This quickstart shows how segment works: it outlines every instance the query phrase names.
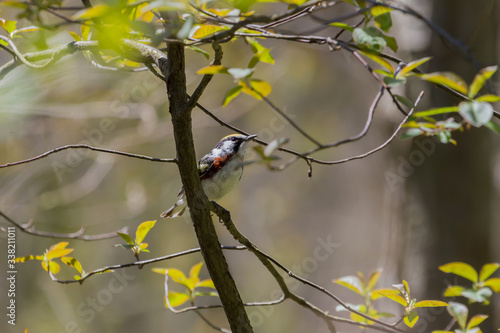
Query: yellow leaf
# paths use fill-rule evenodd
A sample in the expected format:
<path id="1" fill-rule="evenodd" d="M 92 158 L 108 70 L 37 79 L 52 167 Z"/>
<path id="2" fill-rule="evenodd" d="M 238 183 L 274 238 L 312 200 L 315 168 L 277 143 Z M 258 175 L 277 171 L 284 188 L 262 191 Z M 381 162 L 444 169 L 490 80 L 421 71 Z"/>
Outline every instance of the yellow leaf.
<path id="1" fill-rule="evenodd" d="M 201 39 L 210 35 L 214 34 L 219 31 L 224 30 L 228 30 L 228 28 L 214 25 L 201 25 L 194 33 L 191 38 L 200 39 Z"/>
<path id="2" fill-rule="evenodd" d="M 450 72 L 437 72 L 433 73 L 427 74 L 419 76 L 423 79 L 427 81 L 446 86 L 447 87 L 466 95 L 468 90 L 467 85 L 463 79 L 459 76 L 454 73 Z"/>
<path id="3" fill-rule="evenodd" d="M 392 65 L 387 61 L 381 57 L 377 55 L 372 53 L 366 52 L 361 51 L 360 53 L 377 63 L 388 69 L 393 75 L 394 73 L 394 69 Z"/>
<path id="4" fill-rule="evenodd" d="M 228 74 L 228 72 L 227 68 L 221 65 L 214 65 L 210 66 L 207 66 L 197 71 L 197 74 L 203 75 L 206 74 Z"/>
<path id="5" fill-rule="evenodd" d="M 448 306 L 449 304 L 445 302 L 432 300 L 423 300 L 425 301 L 420 301 L 415 304 L 415 308 L 428 307 L 437 307 Z"/>
<path id="6" fill-rule="evenodd" d="M 454 262 L 439 266 L 440 270 L 446 273 L 452 273 L 459 276 L 463 277 L 473 282 L 477 282 L 478 280 L 478 275 L 475 269 L 471 266 L 465 263 L 461 262 Z"/>
<path id="7" fill-rule="evenodd" d="M 400 304 L 405 307 L 408 305 L 407 301 L 402 297 L 401 296 L 396 294 L 383 292 L 379 292 L 381 295 L 394 301 Z"/>
<path id="8" fill-rule="evenodd" d="M 99 4 L 89 8 L 88 8 L 81 10 L 74 14 L 71 18 L 73 20 L 77 20 L 94 18 L 103 16 L 105 14 L 111 10 L 111 9 L 112 8 L 107 5 L 103 4 Z"/>
<path id="9" fill-rule="evenodd" d="M 138 227 L 136 231 L 136 238 L 135 243 L 140 245 L 148 233 L 151 228 L 153 228 L 156 222 L 156 220 L 152 221 L 148 221 L 141 223 Z"/>
<path id="10" fill-rule="evenodd" d="M 188 299 L 189 301 L 189 297 L 187 294 L 178 292 L 170 292 L 169 290 L 168 295 L 168 303 L 165 305 L 168 307 L 175 307 L 181 305 L 187 301 Z"/>

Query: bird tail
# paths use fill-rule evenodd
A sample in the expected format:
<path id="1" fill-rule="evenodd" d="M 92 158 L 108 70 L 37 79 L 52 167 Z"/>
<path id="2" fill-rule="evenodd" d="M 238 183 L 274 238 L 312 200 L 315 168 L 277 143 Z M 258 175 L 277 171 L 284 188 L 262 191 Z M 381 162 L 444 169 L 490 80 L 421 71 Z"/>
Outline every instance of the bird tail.
<path id="1" fill-rule="evenodd" d="M 182 215 L 185 211 L 187 207 L 187 206 L 177 203 L 175 203 L 172 207 L 165 211 L 160 215 L 160 217 L 165 218 L 174 218 Z"/>

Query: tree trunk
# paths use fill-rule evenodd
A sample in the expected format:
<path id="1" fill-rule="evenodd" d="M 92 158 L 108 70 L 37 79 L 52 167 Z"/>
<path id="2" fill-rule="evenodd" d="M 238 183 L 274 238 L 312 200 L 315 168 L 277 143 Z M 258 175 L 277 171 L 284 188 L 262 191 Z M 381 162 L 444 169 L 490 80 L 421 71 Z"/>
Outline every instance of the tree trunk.
<path id="1" fill-rule="evenodd" d="M 172 122 L 177 153 L 178 167 L 196 233 L 207 268 L 216 288 L 233 333 L 242 332 L 247 333 L 253 331 L 237 288 L 228 268 L 227 263 L 221 249 L 212 220 L 208 200 L 202 189 L 197 169 L 197 164 L 193 142 L 191 112 L 188 106 L 188 96 L 186 90 L 186 85 L 184 57 L 184 45 L 177 43 L 170 42 L 167 49 L 168 73 L 164 73 L 167 80 L 167 85 L 169 104 L 169 111 L 172 116 Z"/>

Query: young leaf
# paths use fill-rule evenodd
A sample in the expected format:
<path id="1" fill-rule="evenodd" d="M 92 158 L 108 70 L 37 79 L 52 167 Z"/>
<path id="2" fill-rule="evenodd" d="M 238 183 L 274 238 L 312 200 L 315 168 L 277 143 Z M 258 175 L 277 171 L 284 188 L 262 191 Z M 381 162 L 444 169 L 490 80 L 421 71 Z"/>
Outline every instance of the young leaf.
<path id="1" fill-rule="evenodd" d="M 488 128 L 497 134 L 500 135 L 500 126 L 495 123 L 491 120 L 485 124 L 483 125 Z"/>
<path id="2" fill-rule="evenodd" d="M 72 37 L 75 41 L 80 41 L 82 40 L 80 36 L 80 34 L 79 36 L 76 32 L 68 30 L 67 31 Z"/>
<path id="3" fill-rule="evenodd" d="M 351 26 L 345 23 L 339 22 L 333 22 L 335 23 L 331 23 L 328 25 L 338 27 L 351 32 L 354 30 Z"/>
<path id="4" fill-rule="evenodd" d="M 436 108 L 424 111 L 421 111 L 413 114 L 414 117 L 425 117 L 448 113 L 454 112 L 458 112 L 459 108 L 457 106 L 453 106 L 451 107 L 446 107 Z"/>
<path id="5" fill-rule="evenodd" d="M 436 72 L 434 73 L 426 74 L 419 76 L 423 79 L 430 82 L 443 85 L 449 88 L 459 92 L 463 94 L 467 94 L 467 85 L 463 79 L 459 76 L 454 73 L 450 72 Z"/>
<path id="6" fill-rule="evenodd" d="M 191 45 L 190 47 L 189 45 L 189 49 L 190 49 L 205 56 L 205 57 L 207 60 L 210 59 L 210 54 L 202 49 Z"/>
<path id="7" fill-rule="evenodd" d="M 425 301 L 420 301 L 416 303 L 414 307 L 416 308 L 427 307 L 437 307 L 448 306 L 449 304 L 445 302 L 432 300 L 423 300 Z"/>
<path id="8" fill-rule="evenodd" d="M 500 293 L 500 278 L 491 278 L 487 280 L 486 280 L 484 284 L 485 287 L 490 287 L 494 292 L 499 293 Z"/>
<path id="9" fill-rule="evenodd" d="M 78 273 L 82 274 L 83 269 L 80 263 L 77 259 L 70 257 L 64 257 L 60 259 L 63 263 L 67 265 L 75 268 L 78 272 Z"/>
<path id="10" fill-rule="evenodd" d="M 280 147 L 281 146 L 289 142 L 289 139 L 287 138 L 280 138 L 272 141 L 265 147 L 264 152 L 263 151 L 265 157 L 270 157 L 274 151 Z"/>
<path id="11" fill-rule="evenodd" d="M 128 235 L 124 233 L 117 232 L 117 233 L 122 239 L 126 241 L 128 245 L 132 245 L 133 247 L 134 243 L 134 242 L 132 238 Z"/>
<path id="12" fill-rule="evenodd" d="M 392 26 L 392 21 L 391 14 L 387 12 L 376 16 L 374 20 L 377 27 L 384 31 L 384 32 L 388 32 Z"/>
<path id="13" fill-rule="evenodd" d="M 201 262 L 191 267 L 190 272 L 189 278 L 192 279 L 199 279 L 199 275 L 202 265 L 203 267 L 203 262 Z"/>
<path id="14" fill-rule="evenodd" d="M 187 278 L 182 271 L 179 270 L 174 268 L 169 268 L 171 269 L 167 269 L 167 275 L 174 281 L 187 287 L 188 287 L 187 282 L 186 284 Z"/>
<path id="15" fill-rule="evenodd" d="M 0 18 L 0 26 L 5 29 L 8 33 L 10 36 L 16 29 L 16 27 L 17 21 L 8 20 Z"/>
<path id="16" fill-rule="evenodd" d="M 346 276 L 336 279 L 335 278 L 332 282 L 340 285 L 349 289 L 362 296 L 363 296 L 363 288 L 362 284 L 360 280 L 357 276 Z"/>
<path id="17" fill-rule="evenodd" d="M 500 264 L 498 263 L 491 263 L 483 265 L 483 266 L 480 271 L 479 277 L 479 281 L 484 281 L 494 273 L 500 266 Z"/>
<path id="18" fill-rule="evenodd" d="M 141 244 L 151 228 L 153 228 L 156 222 L 156 220 L 152 221 L 148 221 L 141 223 L 138 227 L 136 231 L 136 238 L 135 243 L 137 244 Z"/>
<path id="19" fill-rule="evenodd" d="M 227 30 L 230 28 L 213 25 L 202 25 L 193 33 L 191 37 L 197 39 L 201 39 L 208 36 L 216 33 L 222 30 Z"/>
<path id="20" fill-rule="evenodd" d="M 393 289 L 380 288 L 382 289 L 377 289 L 373 290 L 370 294 L 371 294 L 370 298 L 373 300 L 376 300 L 381 298 L 384 297 L 383 294 L 388 294 L 386 293 L 393 294 L 398 294 L 398 291 L 397 291 Z"/>
<path id="21" fill-rule="evenodd" d="M 486 287 L 484 287 L 477 290 L 471 289 L 467 289 L 463 291 L 462 291 L 461 295 L 469 299 L 470 300 L 468 301 L 488 304 L 489 300 L 493 293 L 491 289 Z"/>
<path id="22" fill-rule="evenodd" d="M 469 89 L 468 96 L 470 99 L 474 98 L 479 91 L 484 85 L 489 78 L 497 71 L 498 67 L 499 66 L 491 66 L 489 67 L 483 68 L 475 77 Z"/>
<path id="23" fill-rule="evenodd" d="M 365 288 L 369 291 L 372 291 L 376 284 L 381 274 L 382 270 L 380 269 L 372 272 L 371 273 L 368 279 L 367 288 Z"/>
<path id="24" fill-rule="evenodd" d="M 167 299 L 168 301 L 166 305 L 168 308 L 173 307 L 175 307 L 183 304 L 187 301 L 189 300 L 189 296 L 187 294 L 179 292 L 173 292 L 169 291 L 168 293 L 168 297 Z"/>
<path id="25" fill-rule="evenodd" d="M 491 103 L 496 102 L 500 102 L 500 96 L 488 94 L 479 97 L 475 99 L 475 101 L 480 102 L 489 102 Z"/>
<path id="26" fill-rule="evenodd" d="M 493 115 L 493 108 L 490 103 L 482 102 L 461 102 L 459 105 L 459 113 L 467 122 L 476 127 L 480 127 L 490 121 Z"/>
<path id="27" fill-rule="evenodd" d="M 371 9 L 370 7 L 370 14 L 375 17 L 381 15 L 391 12 L 394 9 L 385 6 L 379 5 L 375 6 L 374 5 Z"/>
<path id="28" fill-rule="evenodd" d="M 196 285 L 196 287 L 203 287 L 215 289 L 215 287 L 213 281 L 211 279 L 207 279 L 205 280 L 199 281 Z"/>
<path id="29" fill-rule="evenodd" d="M 458 323 L 461 328 L 465 328 L 466 326 L 467 319 L 468 315 L 468 308 L 464 305 L 460 303 L 454 302 L 450 302 L 448 307 L 447 308 L 448 311 L 452 317 L 456 319 Z"/>
<path id="30" fill-rule="evenodd" d="M 196 73 L 197 74 L 203 75 L 208 74 L 229 74 L 228 70 L 229 69 L 224 66 L 220 65 L 210 65 L 212 66 L 207 66 L 198 70 Z"/>
<path id="31" fill-rule="evenodd" d="M 446 273 L 451 273 L 465 278 L 473 282 L 477 282 L 478 280 L 478 275 L 475 269 L 471 266 L 465 263 L 461 262 L 452 262 L 438 267 L 440 270 Z"/>
<path id="32" fill-rule="evenodd" d="M 92 6 L 92 7 L 81 10 L 74 14 L 71 18 L 73 20 L 79 20 L 100 17 L 111 11 L 112 8 L 107 5 L 103 4 L 99 4 Z"/>
<path id="33" fill-rule="evenodd" d="M 465 288 L 461 286 L 449 286 L 445 291 L 443 295 L 446 297 L 457 297 L 462 295 L 462 291 L 466 289 Z"/>
<path id="34" fill-rule="evenodd" d="M 160 268 L 154 267 L 156 268 L 152 268 L 152 271 L 156 273 L 165 275 L 167 272 L 167 268 Z"/>
<path id="35" fill-rule="evenodd" d="M 402 297 L 401 296 L 394 293 L 380 292 L 379 293 L 379 294 L 396 302 L 400 304 L 405 307 L 408 305 L 408 302 Z"/>
<path id="36" fill-rule="evenodd" d="M 387 61 L 381 57 L 375 54 L 361 51 L 360 53 L 365 56 L 377 63 L 388 69 L 393 75 L 394 73 L 394 69 L 392 65 Z"/>
<path id="37" fill-rule="evenodd" d="M 404 322 L 407 326 L 411 328 L 415 325 L 419 318 L 419 317 L 415 311 L 410 311 L 410 313 L 406 316 L 404 318 Z"/>
<path id="38" fill-rule="evenodd" d="M 398 74 L 398 76 L 403 76 L 424 63 L 430 60 L 433 57 L 427 57 L 419 59 L 413 61 L 409 63 L 403 68 L 401 70 Z"/>
<path id="39" fill-rule="evenodd" d="M 477 326 L 483 322 L 484 320 L 488 318 L 488 316 L 486 315 L 477 315 L 473 317 L 469 320 L 469 321 L 466 328 L 469 329 L 473 328 Z"/>
<path id="40" fill-rule="evenodd" d="M 243 87 L 239 85 L 231 89 L 227 92 L 223 101 L 222 106 L 224 107 L 229 104 L 232 100 L 240 94 L 243 88 Z"/>
<path id="41" fill-rule="evenodd" d="M 271 85 L 265 81 L 261 80 L 253 79 L 250 81 L 250 85 L 253 89 L 254 90 L 264 97 L 268 96 L 271 93 L 272 89 Z"/>

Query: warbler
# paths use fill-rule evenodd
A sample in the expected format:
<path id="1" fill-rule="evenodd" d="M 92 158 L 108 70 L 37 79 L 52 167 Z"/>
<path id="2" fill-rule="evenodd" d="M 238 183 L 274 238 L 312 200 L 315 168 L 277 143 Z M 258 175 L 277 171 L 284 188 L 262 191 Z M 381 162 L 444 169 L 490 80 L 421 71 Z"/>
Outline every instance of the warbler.
<path id="1" fill-rule="evenodd" d="M 210 153 L 202 157 L 198 164 L 198 169 L 202 187 L 209 200 L 216 201 L 224 196 L 232 190 L 241 178 L 243 170 L 243 161 L 246 154 L 249 141 L 258 135 L 250 135 L 232 134 L 221 139 L 215 146 Z M 176 203 L 170 208 L 161 214 L 161 218 L 174 218 L 180 216 L 186 211 L 187 204 L 184 197 L 184 190 L 182 187 L 178 194 Z"/>

